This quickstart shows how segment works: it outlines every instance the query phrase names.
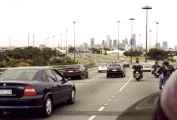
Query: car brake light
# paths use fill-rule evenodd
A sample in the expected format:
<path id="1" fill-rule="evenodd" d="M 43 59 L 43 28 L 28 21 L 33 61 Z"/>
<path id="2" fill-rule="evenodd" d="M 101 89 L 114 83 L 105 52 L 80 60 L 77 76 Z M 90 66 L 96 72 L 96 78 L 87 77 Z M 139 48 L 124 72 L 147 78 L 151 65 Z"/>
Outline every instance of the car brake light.
<path id="1" fill-rule="evenodd" d="M 30 86 L 26 86 L 24 90 L 24 96 L 36 96 L 37 95 L 36 88 L 35 90 L 32 86 L 28 85 Z"/>

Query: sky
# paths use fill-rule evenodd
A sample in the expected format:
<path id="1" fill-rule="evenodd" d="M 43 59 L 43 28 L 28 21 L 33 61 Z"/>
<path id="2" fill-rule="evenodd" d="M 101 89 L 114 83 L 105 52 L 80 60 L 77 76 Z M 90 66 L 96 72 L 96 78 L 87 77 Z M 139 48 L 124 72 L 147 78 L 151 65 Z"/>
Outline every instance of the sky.
<path id="1" fill-rule="evenodd" d="M 44 44 L 48 46 L 57 47 L 59 44 L 63 46 L 65 45 L 65 40 L 68 39 L 68 44 L 73 45 L 73 21 L 76 21 L 75 27 L 76 35 L 76 44 L 78 45 L 84 42 L 90 43 L 90 38 L 95 38 L 96 43 L 101 43 L 102 40 L 106 39 L 106 35 L 110 35 L 111 39 L 117 39 L 118 34 L 117 25 L 116 21 L 120 20 L 120 25 L 119 29 L 120 41 L 125 38 L 129 38 L 131 34 L 131 23 L 129 18 L 135 18 L 135 21 L 133 23 L 133 33 L 135 33 L 138 44 L 142 44 L 145 45 L 145 11 L 141 9 L 143 6 L 148 5 L 152 7 L 152 10 L 149 11 L 149 24 L 148 31 L 151 31 L 149 35 L 149 40 L 150 46 L 154 46 L 156 39 L 156 21 L 160 22 L 159 23 L 158 28 L 158 42 L 167 41 L 170 47 L 177 45 L 176 26 L 177 28 L 177 14 L 174 13 L 177 11 L 176 2 L 175 0 L 0 0 L 0 46 L 28 46 L 28 32 L 30 37 L 30 45 L 34 44 L 33 43 L 33 33 L 35 40 L 35 45 Z"/>

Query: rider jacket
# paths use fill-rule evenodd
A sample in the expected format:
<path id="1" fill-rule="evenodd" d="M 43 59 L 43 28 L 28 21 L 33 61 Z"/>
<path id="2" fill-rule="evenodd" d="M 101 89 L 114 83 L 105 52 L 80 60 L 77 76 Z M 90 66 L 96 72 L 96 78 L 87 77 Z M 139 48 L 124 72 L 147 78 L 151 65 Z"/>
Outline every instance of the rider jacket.
<path id="1" fill-rule="evenodd" d="M 158 72 L 159 74 L 163 74 L 166 78 L 169 78 L 172 73 L 172 71 L 173 73 L 175 69 L 174 68 L 172 65 L 167 65 L 169 66 L 164 66 L 160 67 L 159 71 Z"/>
<path id="2" fill-rule="evenodd" d="M 139 64 L 134 64 L 136 65 L 132 65 L 134 66 L 132 67 L 134 71 L 138 71 L 141 72 L 143 67 L 143 66 Z"/>

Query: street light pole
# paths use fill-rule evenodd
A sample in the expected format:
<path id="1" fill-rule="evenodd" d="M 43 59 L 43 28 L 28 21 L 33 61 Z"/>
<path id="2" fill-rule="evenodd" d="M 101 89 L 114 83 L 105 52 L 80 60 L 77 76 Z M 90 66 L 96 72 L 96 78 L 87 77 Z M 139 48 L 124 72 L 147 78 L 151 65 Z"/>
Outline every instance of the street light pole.
<path id="1" fill-rule="evenodd" d="M 131 33 L 130 40 L 131 52 L 131 65 L 133 61 L 132 54 L 132 46 L 133 42 L 132 44 L 133 31 L 133 21 L 136 19 L 133 18 L 128 19 L 131 21 Z"/>
<path id="2" fill-rule="evenodd" d="M 141 8 L 145 10 L 146 10 L 146 49 L 145 62 L 147 62 L 147 54 L 148 50 L 147 46 L 148 42 L 148 10 L 152 9 L 153 8 L 149 6 L 145 6 Z"/>
<path id="3" fill-rule="evenodd" d="M 120 21 L 117 21 L 117 36 L 118 34 L 117 38 L 118 36 L 117 40 L 117 44 L 118 50 L 117 58 L 119 61 L 119 33 L 120 25 Z"/>
<path id="4" fill-rule="evenodd" d="M 68 47 L 68 42 L 67 44 L 68 40 L 68 29 L 66 29 L 65 33 L 66 31 L 66 47 L 65 45 L 66 49 L 66 55 L 67 57 Z"/>
<path id="5" fill-rule="evenodd" d="M 159 22 L 156 22 L 156 48 L 158 48 L 158 28 Z"/>
<path id="6" fill-rule="evenodd" d="M 73 21 L 73 26 L 74 38 L 74 63 L 76 59 L 76 50 L 75 37 L 75 27 L 76 21 Z"/>
<path id="7" fill-rule="evenodd" d="M 28 45 L 27 45 L 29 48 L 30 37 L 30 33 L 28 31 Z"/>

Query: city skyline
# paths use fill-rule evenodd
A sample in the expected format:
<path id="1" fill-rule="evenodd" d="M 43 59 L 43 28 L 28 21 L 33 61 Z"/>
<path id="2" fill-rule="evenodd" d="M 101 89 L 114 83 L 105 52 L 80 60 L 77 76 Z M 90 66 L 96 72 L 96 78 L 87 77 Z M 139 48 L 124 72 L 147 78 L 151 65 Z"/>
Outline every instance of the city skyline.
<path id="1" fill-rule="evenodd" d="M 69 0 L 51 0 L 16 0 L 14 3 L 14 0 L 9 0 L 5 1 L 0 1 L 0 14 L 2 19 L 0 21 L 0 38 L 1 46 L 27 46 L 28 42 L 27 37 L 29 32 L 31 36 L 30 39 L 31 39 L 30 44 L 34 44 L 37 46 L 41 44 L 46 44 L 55 47 L 64 42 L 66 38 L 66 34 L 65 30 L 68 29 L 67 40 L 68 38 L 68 44 L 73 44 L 73 21 L 76 21 L 75 27 L 76 33 L 76 44 L 79 45 L 80 43 L 89 42 L 90 38 L 95 37 L 95 43 L 99 43 L 100 41 L 105 40 L 107 35 L 111 35 L 110 36 L 112 40 L 117 40 L 117 21 L 120 21 L 119 29 L 120 37 L 120 41 L 126 38 L 130 41 L 130 31 L 131 27 L 130 23 L 129 18 L 134 17 L 135 19 L 133 27 L 133 31 L 137 37 L 137 43 L 145 45 L 145 12 L 141 8 L 146 5 L 152 6 L 152 10 L 149 11 L 149 30 L 151 30 L 151 45 L 155 45 L 156 35 L 156 26 L 157 20 L 159 24 L 158 27 L 158 42 L 167 41 L 172 48 L 177 43 L 175 34 L 176 16 L 171 13 L 177 8 L 173 7 L 175 2 L 164 1 L 160 1 L 146 0 L 137 0 L 133 1 L 127 0 L 118 1 L 114 0 L 104 0 L 100 2 L 99 0 L 90 0 L 84 2 L 80 0 L 73 1 Z M 167 3 L 172 7 L 164 10 L 163 8 Z M 33 38 L 33 34 L 35 34 L 35 43 L 34 43 Z"/>

